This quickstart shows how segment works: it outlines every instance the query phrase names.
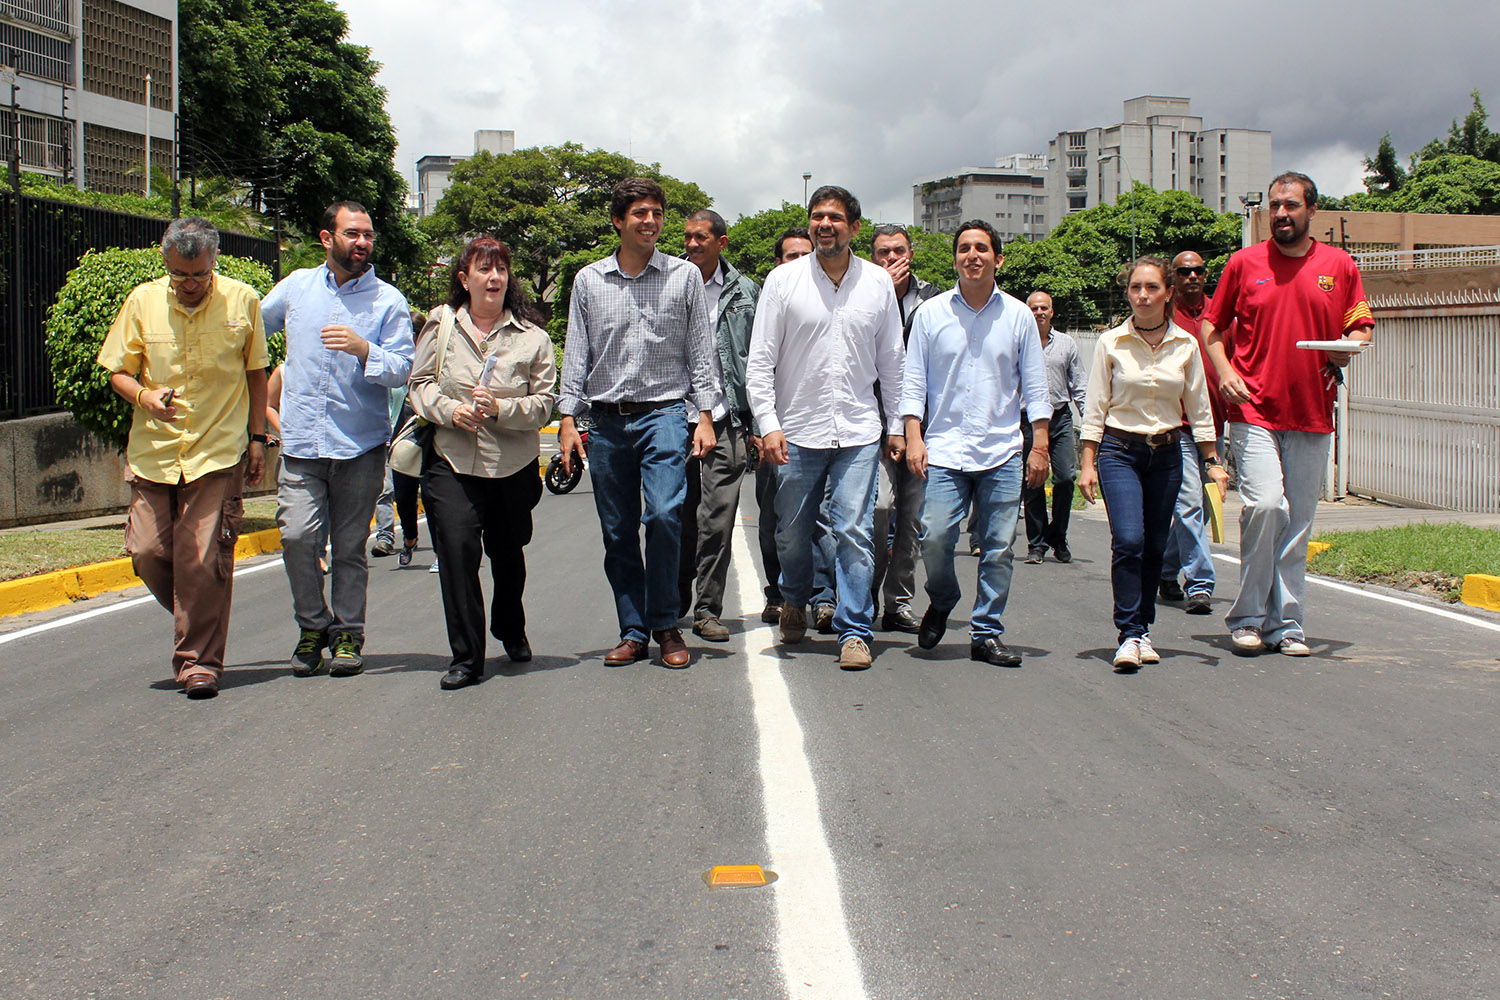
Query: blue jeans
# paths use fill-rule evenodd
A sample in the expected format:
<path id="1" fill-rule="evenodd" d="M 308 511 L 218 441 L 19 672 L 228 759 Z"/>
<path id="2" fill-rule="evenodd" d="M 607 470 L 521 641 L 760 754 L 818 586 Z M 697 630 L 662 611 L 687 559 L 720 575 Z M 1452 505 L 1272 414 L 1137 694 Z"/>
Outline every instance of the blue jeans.
<path id="1" fill-rule="evenodd" d="M 1023 490 L 1028 550 L 1044 552 L 1049 546 L 1055 550 L 1067 547 L 1067 531 L 1071 512 L 1076 476 L 1077 445 L 1071 409 L 1066 405 L 1055 410 L 1049 422 L 1049 457 L 1053 487 L 1050 524 L 1048 518 L 1048 503 L 1044 486 Z M 1028 455 L 1032 448 L 1034 431 L 1023 412 L 1021 426 L 1023 438 L 1022 456 Z"/>
<path id="2" fill-rule="evenodd" d="M 834 554 L 834 571 L 837 594 L 834 625 L 842 642 L 852 638 L 870 639 L 873 614 L 873 512 L 880 441 L 866 445 L 831 449 L 814 449 L 788 444 L 789 463 L 781 467 L 776 499 L 778 525 L 777 546 L 782 574 L 780 589 L 785 605 L 804 607 L 812 597 L 814 569 L 814 534 L 826 488 Z"/>
<path id="3" fill-rule="evenodd" d="M 589 440 L 588 465 L 605 548 L 604 569 L 615 598 L 621 638 L 645 642 L 649 632 L 673 628 L 679 615 L 678 578 L 681 530 L 680 516 L 686 493 L 686 451 L 683 434 L 686 411 L 681 403 L 641 414 L 625 416 L 597 409 Z M 643 562 L 639 527 L 645 527 L 645 550 Z"/>
<path id="4" fill-rule="evenodd" d="M 1202 466 L 1197 446 L 1189 434 L 1184 433 L 1180 439 L 1182 458 L 1182 475 L 1180 488 L 1175 505 L 1173 521 L 1163 559 L 1161 581 L 1175 581 L 1179 571 L 1183 572 L 1183 588 L 1186 594 L 1209 596 L 1213 592 L 1216 578 L 1211 555 L 1211 530 L 1203 493 Z"/>
<path id="5" fill-rule="evenodd" d="M 1114 620 L 1120 641 L 1146 635 L 1154 621 L 1156 589 L 1182 474 L 1182 450 L 1175 444 L 1153 448 L 1145 444 L 1126 441 L 1105 433 L 1097 453 L 1096 466 L 1110 526 L 1112 547 L 1111 578 L 1114 603 Z"/>
<path id="6" fill-rule="evenodd" d="M 970 618 L 971 644 L 1004 634 L 1001 620 L 1007 603 L 1013 570 L 1013 557 L 1024 466 L 1024 453 L 1018 453 L 1000 466 L 982 471 L 962 471 L 929 465 L 922 511 L 922 553 L 926 576 L 926 588 L 932 607 L 947 613 L 956 606 L 962 594 L 956 574 L 954 552 L 960 532 L 960 524 L 973 502 L 973 512 L 969 524 L 970 537 L 981 547 L 975 603 Z"/>
<path id="7" fill-rule="evenodd" d="M 1240 591 L 1225 619 L 1230 629 L 1251 625 L 1261 630 L 1263 641 L 1274 645 L 1284 638 L 1305 639 L 1302 623 L 1308 545 L 1332 435 L 1297 431 L 1273 431 L 1250 424 L 1232 423 L 1228 432 L 1240 476 L 1239 490 L 1243 503 L 1240 519 Z"/>

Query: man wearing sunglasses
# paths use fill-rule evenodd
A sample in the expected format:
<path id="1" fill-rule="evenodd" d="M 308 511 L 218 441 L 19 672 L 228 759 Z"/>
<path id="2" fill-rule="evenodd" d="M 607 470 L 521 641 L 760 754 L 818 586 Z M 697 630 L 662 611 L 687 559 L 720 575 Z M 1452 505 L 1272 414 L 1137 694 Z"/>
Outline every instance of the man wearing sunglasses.
<path id="1" fill-rule="evenodd" d="M 1184 601 L 1187 614 L 1204 615 L 1211 613 L 1211 599 L 1216 579 L 1209 546 L 1211 537 L 1203 491 L 1202 475 L 1197 449 L 1189 434 L 1178 436 L 1183 452 L 1183 476 L 1162 565 L 1159 595 L 1162 600 L 1174 602 Z M 1202 353 L 1216 432 L 1222 454 L 1225 403 L 1220 395 L 1218 374 L 1209 360 L 1201 333 L 1202 318 L 1211 301 L 1205 290 L 1207 269 L 1202 257 L 1194 251 L 1184 251 L 1173 259 L 1173 281 L 1175 290 L 1173 322 L 1197 338 Z M 1182 583 L 1177 582 L 1179 570 L 1183 576 Z"/>

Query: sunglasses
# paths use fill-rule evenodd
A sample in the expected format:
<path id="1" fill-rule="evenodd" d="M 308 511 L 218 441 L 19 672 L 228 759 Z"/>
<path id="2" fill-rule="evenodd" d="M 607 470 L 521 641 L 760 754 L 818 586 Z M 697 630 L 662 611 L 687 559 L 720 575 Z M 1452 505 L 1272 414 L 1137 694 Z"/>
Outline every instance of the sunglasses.
<path id="1" fill-rule="evenodd" d="M 1193 274 L 1206 275 L 1206 266 L 1202 265 L 1196 266 L 1180 266 L 1175 269 L 1177 274 L 1183 276 L 1188 276 Z"/>

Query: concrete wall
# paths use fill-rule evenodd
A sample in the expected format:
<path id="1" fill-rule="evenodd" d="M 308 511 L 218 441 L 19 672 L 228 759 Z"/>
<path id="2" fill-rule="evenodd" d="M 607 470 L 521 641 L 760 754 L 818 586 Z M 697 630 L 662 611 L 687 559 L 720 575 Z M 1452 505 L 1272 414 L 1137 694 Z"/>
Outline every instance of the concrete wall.
<path id="1" fill-rule="evenodd" d="M 0 527 L 82 518 L 123 511 L 129 503 L 130 491 L 124 480 L 125 465 L 123 455 L 78 424 L 69 414 L 52 414 L 0 422 Z M 256 494 L 270 492 L 265 483 L 275 483 L 273 454 L 273 469 Z"/>

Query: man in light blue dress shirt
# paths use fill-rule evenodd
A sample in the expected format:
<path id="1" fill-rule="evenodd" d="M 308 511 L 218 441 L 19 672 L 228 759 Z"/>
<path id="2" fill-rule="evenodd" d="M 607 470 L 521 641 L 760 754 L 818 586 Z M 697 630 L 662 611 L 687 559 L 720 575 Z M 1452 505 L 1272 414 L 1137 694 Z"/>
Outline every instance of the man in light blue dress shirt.
<path id="1" fill-rule="evenodd" d="M 1000 666 L 1019 666 L 1022 657 L 1004 646 L 1002 618 L 1012 577 L 1014 544 L 1023 477 L 1028 487 L 1040 486 L 1048 471 L 1049 392 L 1043 352 L 1035 319 L 1022 302 L 996 288 L 995 275 L 1003 260 L 999 236 L 987 222 L 975 220 L 961 224 L 954 241 L 958 286 L 929 300 L 915 314 L 907 346 L 900 411 L 904 421 L 910 471 L 926 479 L 922 547 L 930 605 L 921 623 L 917 644 L 931 650 L 942 640 L 949 614 L 962 596 L 955 571 L 954 551 L 962 518 L 972 503 L 971 533 L 980 548 L 977 593 L 970 619 L 970 658 Z M 1023 457 L 1020 414 L 1023 407 L 1040 418 L 1032 422 L 1033 448 Z"/>
<path id="2" fill-rule="evenodd" d="M 285 329 L 287 349 L 281 398 L 282 448 L 278 516 L 299 638 L 290 663 L 295 676 L 311 676 L 324 669 L 323 649 L 331 648 L 330 675 L 351 676 L 362 671 L 368 568 L 365 546 L 377 496 L 382 485 L 390 430 L 389 389 L 406 383 L 414 351 L 409 309 L 401 293 L 375 275 L 369 266 L 375 235 L 369 214 L 357 203 L 345 201 L 331 205 L 322 218 L 320 237 L 328 255 L 323 265 L 296 271 L 274 286 L 261 305 L 268 333 Z M 325 597 L 320 559 L 325 538 L 332 540 L 331 607 Z"/>

